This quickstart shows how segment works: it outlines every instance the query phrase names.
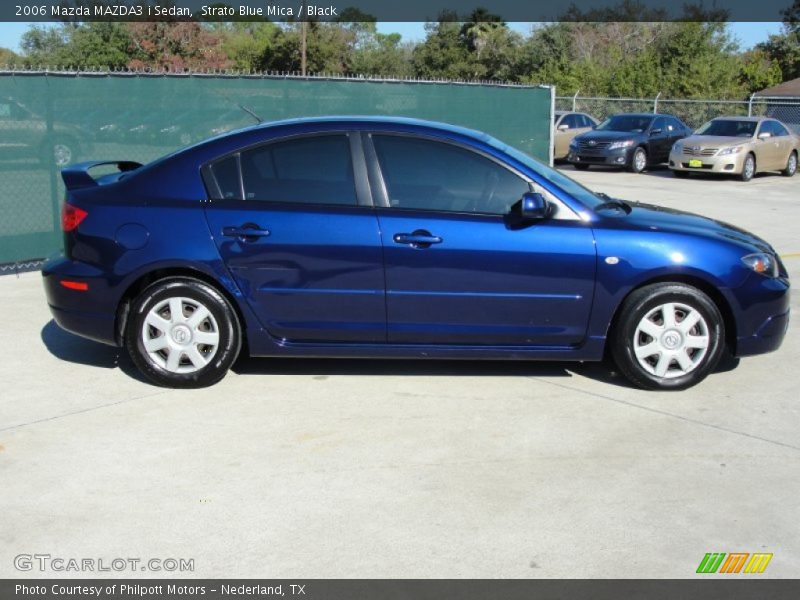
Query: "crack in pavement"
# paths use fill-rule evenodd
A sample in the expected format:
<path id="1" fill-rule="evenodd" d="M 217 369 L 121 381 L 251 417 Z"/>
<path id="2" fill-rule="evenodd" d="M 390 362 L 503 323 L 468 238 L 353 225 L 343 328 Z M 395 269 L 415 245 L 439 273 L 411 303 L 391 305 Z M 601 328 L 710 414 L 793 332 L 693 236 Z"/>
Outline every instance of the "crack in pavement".
<path id="1" fill-rule="evenodd" d="M 594 392 L 584 390 L 534 377 L 527 378 L 543 382 L 553 386 L 601 399 L 607 400 L 653 413 L 658 414 L 704 427 L 748 438 L 791 449 L 796 451 L 800 451 L 800 447 L 790 444 L 737 430 L 672 413 L 667 411 L 638 404 L 628 401 L 615 398 Z"/>
<path id="2" fill-rule="evenodd" d="M 80 414 L 86 413 L 126 403 L 157 396 L 172 392 L 172 389 L 164 389 L 164 390 L 127 399 L 78 410 L 44 418 L 0 428 L 0 432 L 8 431 L 28 426 L 51 421 Z"/>

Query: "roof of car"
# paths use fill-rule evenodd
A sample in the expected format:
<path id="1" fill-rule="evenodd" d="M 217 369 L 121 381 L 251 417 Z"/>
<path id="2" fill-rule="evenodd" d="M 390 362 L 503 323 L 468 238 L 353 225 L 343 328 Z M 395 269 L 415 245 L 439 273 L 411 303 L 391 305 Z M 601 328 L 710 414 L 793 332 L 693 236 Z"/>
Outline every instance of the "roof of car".
<path id="1" fill-rule="evenodd" d="M 749 117 L 745 116 L 722 116 L 716 117 L 711 120 L 732 120 L 752 122 L 758 122 L 766 120 L 775 120 L 769 117 L 759 116 L 754 116 Z"/>
<path id="2" fill-rule="evenodd" d="M 434 129 L 481 139 L 487 139 L 491 137 L 482 132 L 464 127 L 445 123 L 406 117 L 386 116 L 350 115 L 334 115 L 330 116 L 321 116 L 296 118 L 265 122 L 236 130 L 228 133 L 239 133 L 243 131 L 308 124 L 345 123 L 357 123 L 378 125 L 383 124 L 397 124 Z"/>
<path id="3" fill-rule="evenodd" d="M 641 112 L 643 113 L 616 113 L 610 117 L 622 116 L 643 117 L 669 116 L 673 116 L 668 114 L 658 113 L 647 113 Z"/>

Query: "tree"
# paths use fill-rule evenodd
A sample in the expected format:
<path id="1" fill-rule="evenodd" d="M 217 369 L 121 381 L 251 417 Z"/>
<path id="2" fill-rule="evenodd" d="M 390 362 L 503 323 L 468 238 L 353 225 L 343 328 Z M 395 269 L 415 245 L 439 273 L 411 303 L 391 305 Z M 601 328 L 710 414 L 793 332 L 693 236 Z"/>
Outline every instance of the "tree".
<path id="1" fill-rule="evenodd" d="M 195 22 L 160 22 L 156 23 L 132 22 L 127 24 L 130 34 L 132 56 L 128 63 L 129 68 L 140 69 L 176 71 L 229 68 L 232 62 L 225 53 L 222 35 Z"/>
<path id="2" fill-rule="evenodd" d="M 281 34 L 281 29 L 273 23 L 266 21 L 260 22 L 234 22 L 213 24 L 212 29 L 222 35 L 222 48 L 234 68 L 244 70 L 249 72 L 268 69 L 273 61 L 272 59 L 278 38 Z"/>
<path id="3" fill-rule="evenodd" d="M 0 47 L 0 66 L 15 65 L 21 62 L 20 57 L 14 52 L 8 48 Z"/>

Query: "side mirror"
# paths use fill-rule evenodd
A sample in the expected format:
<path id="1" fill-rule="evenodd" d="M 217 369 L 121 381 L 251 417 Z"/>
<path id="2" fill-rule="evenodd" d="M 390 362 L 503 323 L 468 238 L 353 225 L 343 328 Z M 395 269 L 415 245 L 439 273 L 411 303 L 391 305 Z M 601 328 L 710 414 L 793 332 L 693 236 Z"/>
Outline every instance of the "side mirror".
<path id="1" fill-rule="evenodd" d="M 519 202 L 519 211 L 522 218 L 528 220 L 539 220 L 547 217 L 549 212 L 549 206 L 547 201 L 541 193 L 530 192 L 526 192 Z"/>
<path id="2" fill-rule="evenodd" d="M 763 141 L 764 140 L 768 139 L 771 137 L 771 133 L 767 132 L 766 132 L 759 133 L 758 138 L 758 139 Z"/>
<path id="3" fill-rule="evenodd" d="M 559 124 L 557 128 L 558 131 L 565 131 L 569 129 L 570 128 L 568 124 Z"/>
<path id="4" fill-rule="evenodd" d="M 651 130 L 650 134 L 651 136 L 656 135 L 662 133 L 662 129 L 661 128 L 658 128 Z"/>

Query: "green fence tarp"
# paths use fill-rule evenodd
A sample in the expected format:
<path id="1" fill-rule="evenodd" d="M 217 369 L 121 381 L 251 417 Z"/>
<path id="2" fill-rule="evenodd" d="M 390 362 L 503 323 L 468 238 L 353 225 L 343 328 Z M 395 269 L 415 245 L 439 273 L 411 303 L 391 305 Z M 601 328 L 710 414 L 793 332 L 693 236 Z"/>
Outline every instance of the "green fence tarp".
<path id="1" fill-rule="evenodd" d="M 245 106 L 267 121 L 294 117 L 328 115 L 398 115 L 441 121 L 484 131 L 546 162 L 550 159 L 551 88 L 541 87 L 503 86 L 469 84 L 284 77 L 180 76 L 17 73 L 0 73 L 0 265 L 46 256 L 61 247 L 59 213 L 63 190 L 59 169 L 68 163 L 90 160 L 132 160 L 145 163 L 189 143 L 256 122 L 239 105 Z"/>

